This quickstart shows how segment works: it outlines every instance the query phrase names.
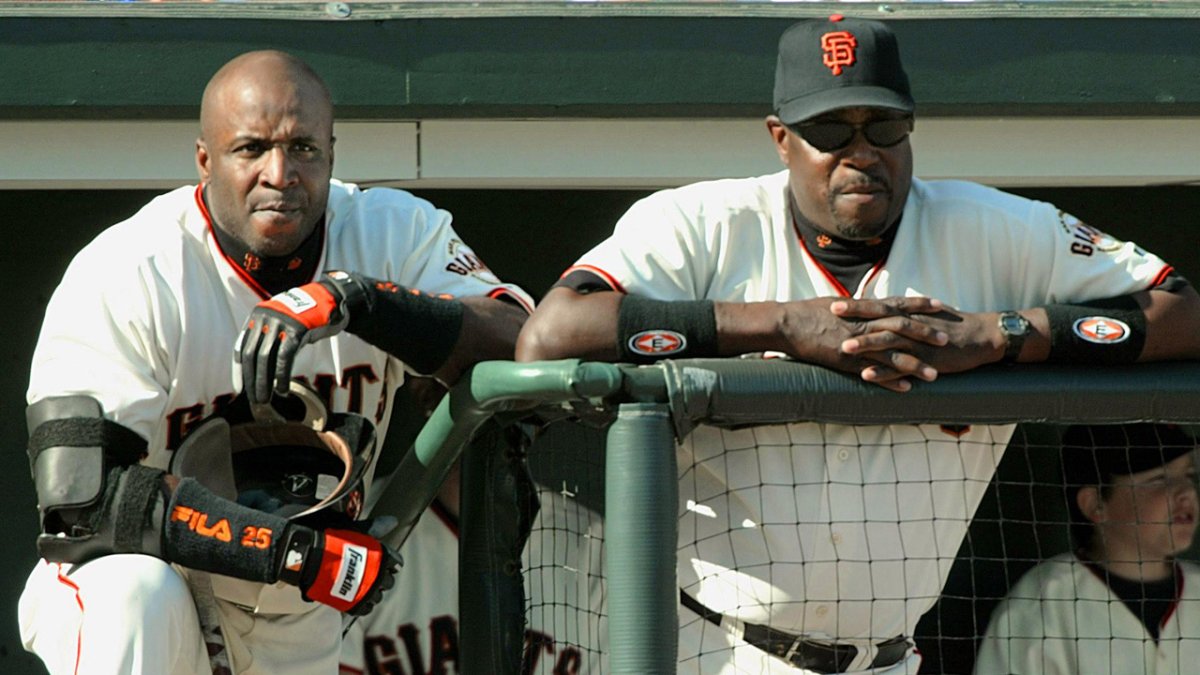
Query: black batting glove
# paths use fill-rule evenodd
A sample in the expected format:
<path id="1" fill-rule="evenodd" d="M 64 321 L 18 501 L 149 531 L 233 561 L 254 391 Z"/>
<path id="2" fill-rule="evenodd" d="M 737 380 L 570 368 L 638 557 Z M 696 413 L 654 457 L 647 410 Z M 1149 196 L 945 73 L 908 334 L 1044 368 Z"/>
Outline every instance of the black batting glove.
<path id="1" fill-rule="evenodd" d="M 342 331 L 349 322 L 351 312 L 367 306 L 367 286 L 355 275 L 336 271 L 328 273 L 318 281 L 288 290 L 258 304 L 251 313 L 235 346 L 235 361 L 240 364 L 243 389 L 252 405 L 269 403 L 272 391 L 281 396 L 287 395 L 296 353 L 302 345 L 332 336 Z"/>

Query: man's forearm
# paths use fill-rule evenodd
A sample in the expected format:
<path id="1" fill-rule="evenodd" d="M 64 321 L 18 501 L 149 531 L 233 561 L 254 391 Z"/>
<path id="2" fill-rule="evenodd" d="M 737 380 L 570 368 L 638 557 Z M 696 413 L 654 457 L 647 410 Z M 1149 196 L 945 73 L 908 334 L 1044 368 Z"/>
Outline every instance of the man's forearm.
<path id="1" fill-rule="evenodd" d="M 529 315 L 521 308 L 509 302 L 481 296 L 459 298 L 463 306 L 462 322 L 455 345 L 445 362 L 435 373 L 435 377 L 444 384 L 452 384 L 469 368 L 479 362 L 489 360 L 513 360 L 519 332 Z"/>

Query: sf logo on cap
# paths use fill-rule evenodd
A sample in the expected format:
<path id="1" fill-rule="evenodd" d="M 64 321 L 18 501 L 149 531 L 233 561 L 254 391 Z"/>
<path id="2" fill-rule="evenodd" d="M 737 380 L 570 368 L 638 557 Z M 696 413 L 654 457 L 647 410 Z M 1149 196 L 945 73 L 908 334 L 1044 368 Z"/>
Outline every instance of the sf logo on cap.
<path id="1" fill-rule="evenodd" d="M 857 45 L 857 41 L 853 34 L 847 31 L 832 31 L 821 36 L 821 46 L 824 53 L 823 58 L 824 65 L 830 68 L 834 76 L 839 76 L 842 72 L 843 67 L 853 65 L 855 61 L 855 49 Z"/>

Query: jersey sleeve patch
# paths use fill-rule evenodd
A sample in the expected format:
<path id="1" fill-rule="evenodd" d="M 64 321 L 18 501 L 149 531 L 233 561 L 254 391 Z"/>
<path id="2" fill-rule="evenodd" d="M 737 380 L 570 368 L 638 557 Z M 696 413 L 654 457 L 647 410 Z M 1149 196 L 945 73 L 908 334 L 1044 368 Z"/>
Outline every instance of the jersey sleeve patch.
<path id="1" fill-rule="evenodd" d="M 1058 218 L 1061 226 L 1070 236 L 1070 253 L 1090 258 L 1097 251 L 1104 253 L 1112 253 L 1123 247 L 1126 243 L 1094 227 L 1087 225 L 1075 217 L 1062 211 L 1058 211 Z"/>
<path id="2" fill-rule="evenodd" d="M 1130 337 L 1131 331 L 1127 324 L 1115 318 L 1100 316 L 1090 316 L 1076 320 L 1073 325 L 1073 331 L 1078 337 L 1091 343 L 1107 345 L 1122 343 Z"/>
<path id="3" fill-rule="evenodd" d="M 660 357 L 683 352 L 687 347 L 687 338 L 682 334 L 674 331 L 662 329 L 640 331 L 629 338 L 628 349 L 637 354 L 648 356 Z"/>

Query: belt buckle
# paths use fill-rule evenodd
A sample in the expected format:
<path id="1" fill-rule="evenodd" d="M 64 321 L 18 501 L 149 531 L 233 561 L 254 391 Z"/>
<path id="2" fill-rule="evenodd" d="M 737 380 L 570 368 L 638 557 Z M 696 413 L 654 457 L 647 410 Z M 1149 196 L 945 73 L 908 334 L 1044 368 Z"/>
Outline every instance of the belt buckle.
<path id="1" fill-rule="evenodd" d="M 858 648 L 852 644 L 836 643 L 824 643 L 810 640 L 801 636 L 795 638 L 786 652 L 785 660 L 795 666 L 804 669 L 824 673 L 841 673 L 847 671 L 853 663 L 859 652 Z"/>
<path id="2" fill-rule="evenodd" d="M 797 656 L 804 639 L 796 635 L 789 646 L 780 657 L 789 663 L 794 663 L 794 658 Z"/>

